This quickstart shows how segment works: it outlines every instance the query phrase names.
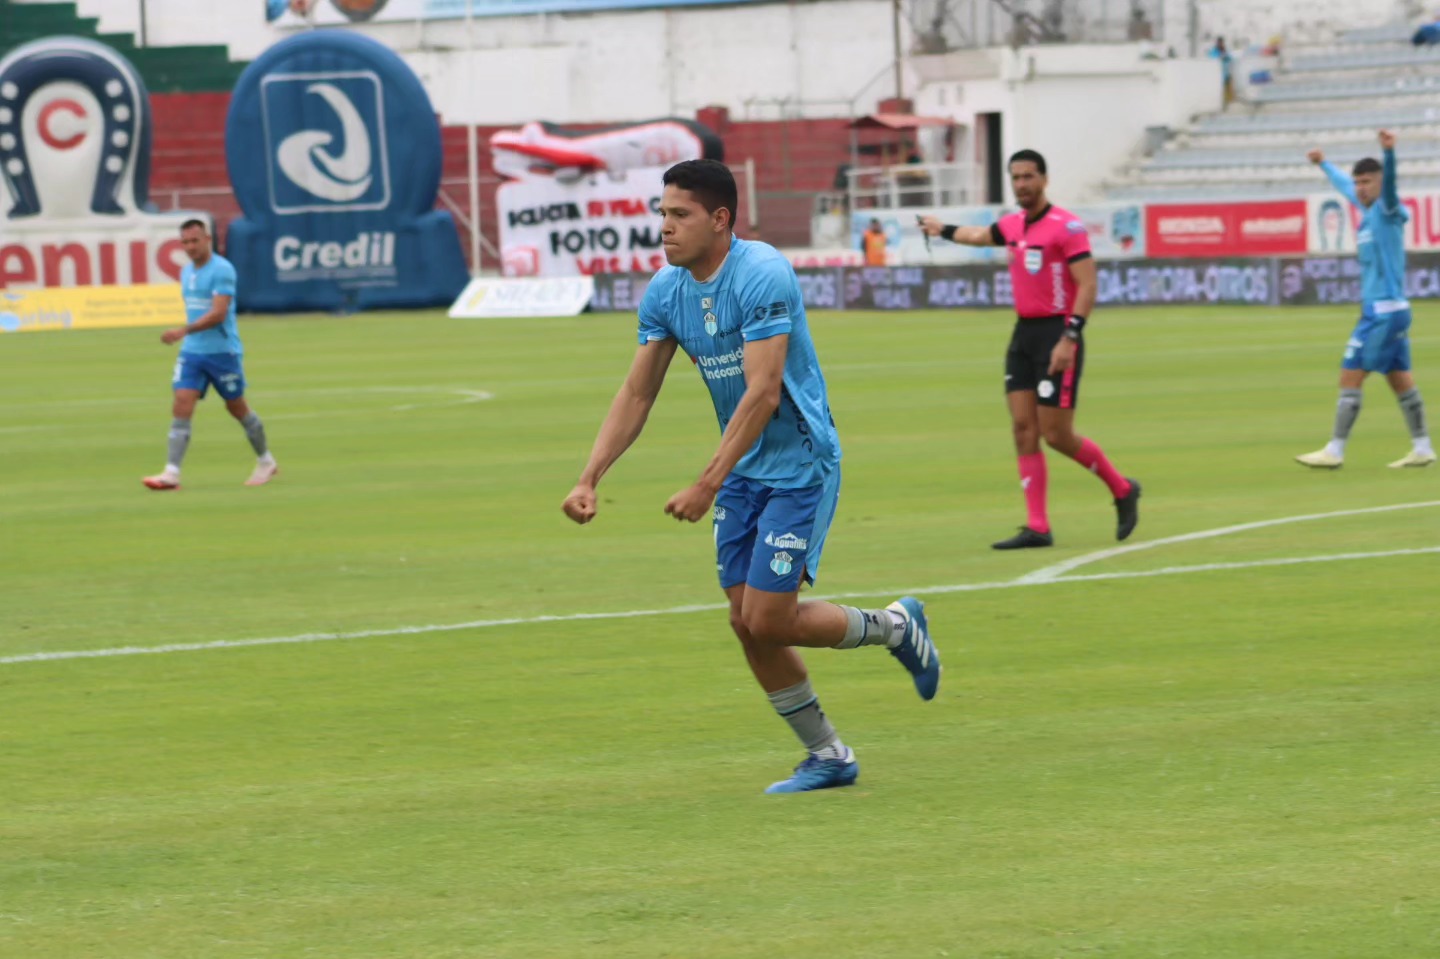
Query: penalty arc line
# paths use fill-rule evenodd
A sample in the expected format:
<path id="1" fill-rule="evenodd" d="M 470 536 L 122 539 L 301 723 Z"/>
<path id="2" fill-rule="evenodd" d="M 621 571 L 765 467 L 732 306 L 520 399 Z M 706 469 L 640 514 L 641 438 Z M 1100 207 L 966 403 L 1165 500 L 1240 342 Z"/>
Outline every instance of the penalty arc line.
<path id="1" fill-rule="evenodd" d="M 640 618 L 728 610 L 728 604 L 715 603 L 626 611 L 562 614 L 482 620 L 451 624 L 422 625 L 350 632 L 297 634 L 291 636 L 152 646 L 133 646 L 88 650 L 44 652 L 0 657 L 0 665 L 67 660 L 162 654 L 265 646 L 344 641 L 523 625 Z M 899 594 L 931 595 L 1164 576 L 1194 573 L 1373 559 L 1440 553 L 1440 546 L 1406 549 L 1166 567 L 1150 570 L 1087 574 L 1039 579 L 1022 578 L 998 582 L 940 585 L 914 589 L 838 593 L 814 598 L 831 600 L 863 598 Z"/>

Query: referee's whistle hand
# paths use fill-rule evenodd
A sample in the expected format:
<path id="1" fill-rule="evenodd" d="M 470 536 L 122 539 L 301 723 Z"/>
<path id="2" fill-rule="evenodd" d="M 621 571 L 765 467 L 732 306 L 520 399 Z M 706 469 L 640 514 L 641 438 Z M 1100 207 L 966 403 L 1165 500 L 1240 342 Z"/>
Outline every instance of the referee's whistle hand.
<path id="1" fill-rule="evenodd" d="M 925 216 L 920 219 L 919 225 L 922 232 L 929 236 L 938 236 L 942 232 L 944 225 L 941 220 L 933 216 Z"/>

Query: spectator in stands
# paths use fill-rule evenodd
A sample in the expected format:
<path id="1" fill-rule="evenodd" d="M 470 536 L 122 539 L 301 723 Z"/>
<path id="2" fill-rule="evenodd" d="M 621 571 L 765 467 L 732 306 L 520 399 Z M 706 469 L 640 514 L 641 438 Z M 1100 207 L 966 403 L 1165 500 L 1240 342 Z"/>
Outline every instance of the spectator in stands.
<path id="1" fill-rule="evenodd" d="M 1418 46 L 1440 43 L 1440 17 L 1433 22 L 1425 24 L 1418 28 L 1412 38 L 1412 44 Z"/>
<path id="2" fill-rule="evenodd" d="M 889 241 L 879 218 L 872 218 L 868 229 L 863 233 L 860 248 L 864 255 L 865 266 L 886 266 L 888 262 L 887 250 Z"/>
<path id="3" fill-rule="evenodd" d="M 1209 57 L 1220 60 L 1222 68 L 1223 101 L 1226 106 L 1234 100 L 1233 73 L 1233 58 L 1223 37 L 1216 37 L 1215 43 L 1208 53 Z"/>

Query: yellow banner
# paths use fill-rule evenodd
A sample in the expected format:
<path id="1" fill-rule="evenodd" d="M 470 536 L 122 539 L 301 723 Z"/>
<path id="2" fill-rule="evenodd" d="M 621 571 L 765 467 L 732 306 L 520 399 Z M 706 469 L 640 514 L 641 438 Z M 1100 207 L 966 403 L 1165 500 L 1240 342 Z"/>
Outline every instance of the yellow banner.
<path id="1" fill-rule="evenodd" d="M 145 285 L 62 288 L 22 291 L 0 289 L 0 333 L 71 329 L 91 329 L 154 326 L 183 326 L 186 320 L 180 284 L 151 284 Z"/>

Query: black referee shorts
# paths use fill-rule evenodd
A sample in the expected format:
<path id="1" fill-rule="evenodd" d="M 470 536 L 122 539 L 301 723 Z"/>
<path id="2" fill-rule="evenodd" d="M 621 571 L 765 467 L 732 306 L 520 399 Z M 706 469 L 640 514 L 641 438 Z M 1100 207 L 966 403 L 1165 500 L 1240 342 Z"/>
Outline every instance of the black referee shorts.
<path id="1" fill-rule="evenodd" d="M 1005 366 L 1006 393 L 1017 391 L 1035 391 L 1040 405 L 1073 410 L 1077 404 L 1080 380 L 1083 372 L 1085 350 L 1083 338 L 1077 343 L 1074 364 L 1067 370 L 1052 377 L 1049 373 L 1052 352 L 1064 334 L 1066 320 L 1064 315 L 1032 319 L 1022 318 L 1017 321 L 1006 355 Z"/>

